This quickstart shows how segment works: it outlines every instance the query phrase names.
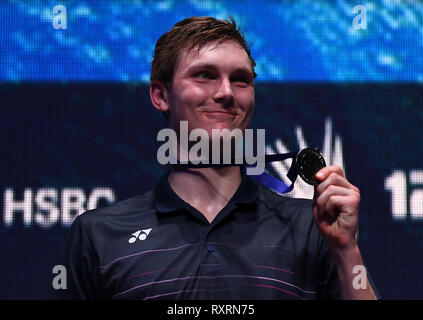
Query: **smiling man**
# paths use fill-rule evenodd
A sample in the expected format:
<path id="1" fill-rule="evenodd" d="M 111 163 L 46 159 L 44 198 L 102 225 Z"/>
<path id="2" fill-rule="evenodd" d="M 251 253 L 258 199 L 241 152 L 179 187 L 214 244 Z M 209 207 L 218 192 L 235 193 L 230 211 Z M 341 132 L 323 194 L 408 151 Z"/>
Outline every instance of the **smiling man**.
<path id="1" fill-rule="evenodd" d="M 166 114 L 171 128 L 179 132 L 180 121 L 188 120 L 188 131 L 198 128 L 203 128 L 212 138 L 212 129 L 246 129 L 251 121 L 254 109 L 254 64 L 245 49 L 246 45 L 241 40 L 229 39 L 223 42 L 223 38 L 218 38 L 219 32 L 224 32 L 222 26 L 217 25 L 215 30 L 207 28 L 207 20 L 187 19 L 174 26 L 174 31 L 164 35 L 158 42 L 153 63 L 150 92 L 151 100 L 155 107 Z M 240 185 L 241 180 L 240 167 L 192 169 L 173 171 L 169 174 L 169 181 L 172 188 L 181 199 L 190 204 L 205 216 L 211 223 L 218 213 L 225 207 Z M 163 54 L 169 57 L 169 52 L 160 46 L 167 40 L 168 45 L 176 43 L 182 48 L 175 55 L 174 68 L 165 71 L 169 72 L 173 71 L 172 82 L 167 83 L 158 70 Z M 197 41 L 186 36 L 190 29 L 199 28 L 197 37 L 199 41 L 209 36 L 210 40 L 200 47 Z M 175 32 L 179 28 L 186 28 L 185 32 L 179 34 Z M 169 39 L 172 35 L 177 39 Z"/>
<path id="2" fill-rule="evenodd" d="M 227 166 L 195 168 L 177 166 L 165 173 L 155 188 L 143 195 L 120 202 L 107 208 L 89 211 L 79 216 L 72 226 L 64 262 L 69 274 L 69 289 L 64 293 L 68 298 L 87 299 L 313 299 L 374 299 L 375 295 L 365 275 L 353 273 L 364 264 L 355 238 L 358 222 L 359 190 L 348 182 L 339 167 L 330 166 L 321 170 L 315 177 L 321 182 L 315 189 L 314 201 L 286 198 L 255 182 L 241 171 L 240 166 Z M 211 138 L 213 129 L 245 130 L 251 122 L 255 104 L 254 97 L 255 64 L 245 40 L 234 21 L 218 20 L 211 17 L 192 17 L 179 22 L 157 41 L 152 65 L 150 95 L 153 106 L 165 114 L 171 128 L 178 132 L 180 121 L 187 121 L 189 131 L 199 128 L 206 130 Z"/>

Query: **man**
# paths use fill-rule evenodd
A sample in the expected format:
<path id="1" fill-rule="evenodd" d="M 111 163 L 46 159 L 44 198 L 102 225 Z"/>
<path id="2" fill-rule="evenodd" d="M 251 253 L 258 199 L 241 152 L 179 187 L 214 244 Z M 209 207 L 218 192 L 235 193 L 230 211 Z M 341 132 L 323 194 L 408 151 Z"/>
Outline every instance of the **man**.
<path id="1" fill-rule="evenodd" d="M 314 201 L 285 198 L 254 182 L 242 172 L 240 166 L 211 167 L 202 168 L 175 167 L 164 175 L 154 190 L 103 209 L 94 210 L 80 215 L 72 226 L 64 262 L 68 270 L 69 289 L 64 293 L 68 298 L 95 299 L 310 299 L 376 299 L 368 280 L 358 287 L 354 285 L 354 267 L 364 265 L 355 238 L 358 222 L 359 190 L 348 182 L 339 167 L 331 166 L 322 169 L 315 177 L 321 182 L 315 189 Z M 211 138 L 212 129 L 246 129 L 250 123 L 254 109 L 254 62 L 244 38 L 233 21 L 217 20 L 210 17 L 193 17 L 180 22 L 158 40 L 152 65 L 150 95 L 153 106 L 165 114 L 171 128 L 179 132 L 180 121 L 188 121 L 189 132 L 197 128 L 205 129 Z"/>

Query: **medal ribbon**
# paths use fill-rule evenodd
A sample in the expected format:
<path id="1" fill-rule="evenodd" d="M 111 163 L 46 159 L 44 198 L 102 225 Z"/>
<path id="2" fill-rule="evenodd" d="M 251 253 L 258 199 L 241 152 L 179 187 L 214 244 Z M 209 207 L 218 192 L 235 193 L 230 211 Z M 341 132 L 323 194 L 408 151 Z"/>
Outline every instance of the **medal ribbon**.
<path id="1" fill-rule="evenodd" d="M 293 190 L 294 186 L 298 173 L 296 163 L 296 158 L 299 152 L 290 152 L 292 153 L 279 154 L 265 155 L 265 163 L 268 163 L 278 161 L 283 161 L 291 158 L 292 160 L 290 168 L 288 171 L 287 176 L 291 183 L 290 185 L 286 185 L 283 181 L 280 180 L 268 173 L 264 172 L 259 175 L 249 175 L 252 179 L 281 194 L 289 192 Z M 253 165 L 247 165 L 244 157 L 242 163 L 243 164 L 236 164 L 236 161 L 233 161 L 229 164 L 204 164 L 180 163 L 171 165 L 175 167 L 196 168 L 217 167 L 234 166 L 241 165 L 241 172 L 246 174 L 246 167 L 253 167 Z"/>
<path id="2" fill-rule="evenodd" d="M 282 161 L 287 159 L 292 158 L 290 169 L 288 171 L 287 176 L 291 183 L 290 185 L 287 185 L 282 181 L 273 176 L 266 171 L 259 175 L 250 175 L 251 178 L 256 181 L 281 194 L 289 192 L 293 190 L 294 186 L 298 173 L 296 163 L 296 159 L 298 152 L 290 152 L 292 153 L 280 154 L 265 155 L 265 163 L 273 162 L 278 161 Z M 243 166 L 241 170 L 245 172 L 247 166 Z"/>

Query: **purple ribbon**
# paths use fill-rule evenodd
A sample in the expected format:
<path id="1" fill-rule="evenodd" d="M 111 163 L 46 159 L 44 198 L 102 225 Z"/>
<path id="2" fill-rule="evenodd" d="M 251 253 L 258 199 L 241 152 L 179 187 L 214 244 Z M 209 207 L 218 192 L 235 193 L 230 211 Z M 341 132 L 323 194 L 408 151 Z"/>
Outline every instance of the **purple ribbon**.
<path id="1" fill-rule="evenodd" d="M 281 154 L 265 155 L 265 163 L 273 162 L 278 161 L 282 161 L 287 159 L 292 158 L 291 166 L 287 174 L 288 179 L 291 181 L 291 185 L 286 185 L 285 183 L 268 173 L 264 172 L 259 175 L 250 175 L 251 178 L 256 181 L 281 194 L 287 193 L 293 190 L 296 179 L 298 175 L 296 163 L 296 159 L 298 152 L 293 152 L 291 153 Z M 246 171 L 246 166 L 242 166 L 242 172 L 245 173 Z"/>

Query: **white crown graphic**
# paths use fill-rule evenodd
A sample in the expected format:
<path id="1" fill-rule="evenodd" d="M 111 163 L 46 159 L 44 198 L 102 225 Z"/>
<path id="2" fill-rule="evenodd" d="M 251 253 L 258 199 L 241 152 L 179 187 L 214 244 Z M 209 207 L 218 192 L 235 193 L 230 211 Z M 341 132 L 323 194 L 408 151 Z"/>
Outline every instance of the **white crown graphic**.
<path id="1" fill-rule="evenodd" d="M 325 135 L 323 141 L 321 152 L 328 165 L 337 165 L 341 167 L 344 172 L 345 172 L 342 142 L 341 136 L 337 135 L 333 138 L 332 127 L 332 123 L 331 119 L 326 119 L 325 124 Z M 301 179 L 297 179 L 295 183 L 295 188 L 290 192 L 284 195 L 288 197 L 312 199 L 314 192 L 314 188 L 306 183 Z M 286 175 L 289 169 L 289 162 L 274 162 L 270 163 L 280 179 L 288 185 L 291 184 Z M 275 142 L 273 147 L 268 145 L 266 148 L 266 154 L 284 153 L 288 153 L 289 150 L 279 137 Z M 301 127 L 296 127 L 296 133 L 299 150 L 305 149 L 308 145 L 304 137 L 303 131 Z"/>

